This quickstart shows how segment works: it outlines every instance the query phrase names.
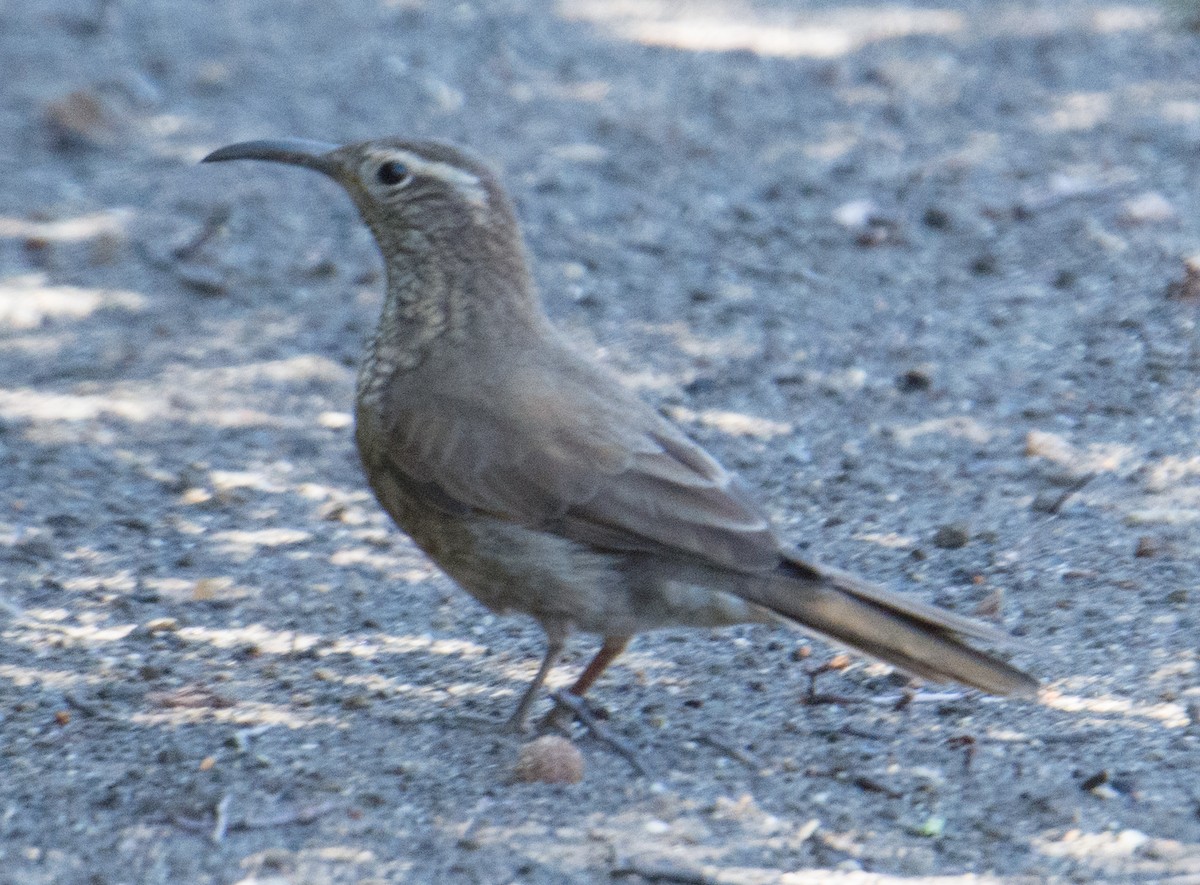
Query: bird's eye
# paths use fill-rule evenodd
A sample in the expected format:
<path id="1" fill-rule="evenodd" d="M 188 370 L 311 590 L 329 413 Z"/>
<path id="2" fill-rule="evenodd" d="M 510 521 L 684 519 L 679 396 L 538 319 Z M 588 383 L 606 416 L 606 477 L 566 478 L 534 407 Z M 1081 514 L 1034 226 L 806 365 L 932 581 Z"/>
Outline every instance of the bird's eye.
<path id="1" fill-rule="evenodd" d="M 395 160 L 385 162 L 379 166 L 376 175 L 378 182 L 388 186 L 393 186 L 405 183 L 412 177 L 408 167 L 403 163 Z"/>

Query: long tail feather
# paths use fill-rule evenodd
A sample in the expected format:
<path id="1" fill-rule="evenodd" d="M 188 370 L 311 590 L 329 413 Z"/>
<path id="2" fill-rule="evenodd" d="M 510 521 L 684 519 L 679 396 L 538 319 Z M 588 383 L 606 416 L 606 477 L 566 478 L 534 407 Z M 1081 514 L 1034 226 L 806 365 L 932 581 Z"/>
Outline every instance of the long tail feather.
<path id="1" fill-rule="evenodd" d="M 752 602 L 764 606 L 784 620 L 934 682 L 955 681 L 997 695 L 1030 696 L 1037 693 L 1039 681 L 997 657 L 967 645 L 962 637 L 973 637 L 1001 643 L 1010 639 L 1006 634 L 978 622 L 886 590 L 841 571 L 817 566 L 798 559 L 787 562 Z"/>

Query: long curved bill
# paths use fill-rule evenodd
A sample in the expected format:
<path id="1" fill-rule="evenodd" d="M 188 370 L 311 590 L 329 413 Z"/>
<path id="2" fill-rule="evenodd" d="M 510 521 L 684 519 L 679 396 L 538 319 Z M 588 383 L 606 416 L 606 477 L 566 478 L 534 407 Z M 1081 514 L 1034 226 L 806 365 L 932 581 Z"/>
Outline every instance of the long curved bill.
<path id="1" fill-rule="evenodd" d="M 294 165 L 333 175 L 337 165 L 328 155 L 337 149 L 338 145 L 303 139 L 284 138 L 257 140 L 238 143 L 219 148 L 203 158 L 200 162 L 217 162 L 235 160 L 259 160 Z"/>

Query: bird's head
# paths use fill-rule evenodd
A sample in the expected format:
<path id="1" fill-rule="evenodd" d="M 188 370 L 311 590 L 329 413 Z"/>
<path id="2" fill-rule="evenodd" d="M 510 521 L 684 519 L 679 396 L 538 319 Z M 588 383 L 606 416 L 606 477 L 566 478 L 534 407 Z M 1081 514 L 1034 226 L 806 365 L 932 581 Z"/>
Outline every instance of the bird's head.
<path id="1" fill-rule="evenodd" d="M 497 250 L 521 251 L 512 205 L 488 166 L 464 150 L 444 143 L 387 138 L 340 146 L 299 139 L 276 139 L 242 142 L 218 149 L 205 157 L 202 161 L 259 160 L 298 166 L 323 173 L 343 185 L 372 231 L 386 257 L 426 249 L 481 250 L 494 256 Z"/>

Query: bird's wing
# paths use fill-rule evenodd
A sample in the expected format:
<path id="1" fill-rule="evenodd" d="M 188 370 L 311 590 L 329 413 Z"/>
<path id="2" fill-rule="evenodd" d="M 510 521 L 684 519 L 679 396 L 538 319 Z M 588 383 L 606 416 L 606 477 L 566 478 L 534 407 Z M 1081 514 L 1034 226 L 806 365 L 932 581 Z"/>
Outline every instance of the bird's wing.
<path id="1" fill-rule="evenodd" d="M 477 512 L 544 529 L 602 549 L 680 555 L 743 572 L 760 572 L 776 567 L 781 561 L 780 545 L 765 514 L 730 473 L 667 421 L 604 374 L 555 382 L 543 374 L 524 384 L 514 381 L 501 397 L 446 393 L 393 403 L 384 446 L 389 469 L 397 471 L 429 501 L 449 510 Z"/>

